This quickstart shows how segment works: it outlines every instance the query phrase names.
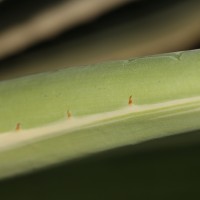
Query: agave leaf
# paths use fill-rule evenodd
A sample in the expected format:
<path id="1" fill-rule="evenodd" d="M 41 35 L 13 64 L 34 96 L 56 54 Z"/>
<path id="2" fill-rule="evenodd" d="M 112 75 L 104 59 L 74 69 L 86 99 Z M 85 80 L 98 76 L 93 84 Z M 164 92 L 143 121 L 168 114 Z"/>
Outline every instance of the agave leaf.
<path id="1" fill-rule="evenodd" d="M 36 170 L 66 161 L 83 157 L 95 153 L 131 144 L 135 144 L 155 138 L 196 130 L 200 128 L 199 121 L 200 111 L 199 107 L 200 103 L 200 82 L 199 78 L 200 72 L 199 62 L 200 50 L 181 52 L 128 60 L 111 62 L 88 66 L 76 67 L 59 70 L 0 82 L 0 119 L 1 123 L 0 130 L 0 177 L 3 178 Z M 15 131 L 15 127 L 17 123 L 21 123 L 20 131 Z M 128 99 L 132 94 L 133 105 L 128 105 Z M 69 109 L 73 117 L 67 119 L 67 110 Z"/>

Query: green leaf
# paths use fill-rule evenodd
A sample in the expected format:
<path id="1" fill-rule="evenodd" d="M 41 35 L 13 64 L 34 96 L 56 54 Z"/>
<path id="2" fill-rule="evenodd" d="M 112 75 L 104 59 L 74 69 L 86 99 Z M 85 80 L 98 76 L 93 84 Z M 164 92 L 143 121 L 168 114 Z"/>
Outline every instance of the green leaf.
<path id="1" fill-rule="evenodd" d="M 151 139 L 200 129 L 199 120 L 200 114 L 199 110 L 200 100 L 200 81 L 199 77 L 200 73 L 200 50 L 184 52 L 166 54 L 157 56 L 104 63 L 95 65 L 69 68 L 0 82 L 0 118 L 1 124 L 0 129 L 2 133 L 0 135 L 0 177 L 3 178 L 33 171 L 66 161 L 79 158 L 103 151 L 132 144 L 136 144 Z M 22 131 L 15 131 L 15 127 L 18 122 L 22 124 Z M 134 104 L 128 107 L 128 98 L 132 94 Z M 67 110 L 70 110 L 73 116 L 71 119 L 67 119 Z"/>

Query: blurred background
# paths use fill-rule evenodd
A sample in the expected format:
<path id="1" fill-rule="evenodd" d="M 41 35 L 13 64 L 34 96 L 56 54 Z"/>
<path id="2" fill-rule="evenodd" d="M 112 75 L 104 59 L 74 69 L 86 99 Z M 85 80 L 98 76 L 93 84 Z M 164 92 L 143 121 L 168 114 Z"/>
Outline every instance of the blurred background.
<path id="1" fill-rule="evenodd" d="M 200 1 L 196 0 L 169 0 L 165 1 L 157 0 L 75 0 L 45 0 L 41 1 L 37 0 L 0 0 L 0 80 L 5 80 L 25 75 L 67 67 L 85 65 L 112 60 L 116 60 L 169 52 L 186 50 L 199 48 L 200 44 L 200 11 Z"/>

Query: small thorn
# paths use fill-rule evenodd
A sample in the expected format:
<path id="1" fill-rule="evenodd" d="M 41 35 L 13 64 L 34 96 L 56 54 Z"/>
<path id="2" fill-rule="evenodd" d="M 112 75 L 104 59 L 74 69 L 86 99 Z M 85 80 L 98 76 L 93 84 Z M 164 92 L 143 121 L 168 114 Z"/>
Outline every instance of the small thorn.
<path id="1" fill-rule="evenodd" d="M 130 106 L 133 104 L 132 95 L 129 97 L 128 104 Z"/>
<path id="2" fill-rule="evenodd" d="M 17 131 L 17 132 L 21 130 L 21 123 L 17 123 L 16 126 L 15 130 Z"/>
<path id="3" fill-rule="evenodd" d="M 72 116 L 71 112 L 68 110 L 67 113 L 67 117 L 69 120 Z"/>

